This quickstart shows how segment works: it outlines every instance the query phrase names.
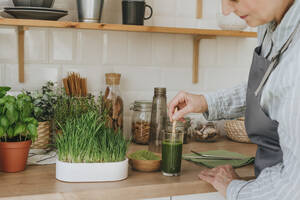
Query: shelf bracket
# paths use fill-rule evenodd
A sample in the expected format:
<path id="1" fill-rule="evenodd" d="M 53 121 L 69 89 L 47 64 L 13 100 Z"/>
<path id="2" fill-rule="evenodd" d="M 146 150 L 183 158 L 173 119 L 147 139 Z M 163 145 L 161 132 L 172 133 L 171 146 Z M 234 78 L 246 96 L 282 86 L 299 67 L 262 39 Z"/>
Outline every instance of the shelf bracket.
<path id="1" fill-rule="evenodd" d="M 197 11 L 196 16 L 196 18 L 199 19 L 201 19 L 203 15 L 203 0 L 197 0 L 197 8 L 196 13 Z"/>
<path id="2" fill-rule="evenodd" d="M 28 28 L 24 26 L 18 26 L 18 30 L 17 28 L 18 34 L 18 59 L 19 81 L 20 83 L 24 83 L 25 81 L 24 74 L 24 32 L 29 29 Z"/>
<path id="3" fill-rule="evenodd" d="M 215 36 L 205 35 L 197 36 L 199 35 L 195 36 L 194 35 L 193 44 L 193 68 L 192 81 L 194 84 L 198 83 L 198 79 L 199 63 L 199 44 L 201 39 L 214 39 L 217 37 Z"/>

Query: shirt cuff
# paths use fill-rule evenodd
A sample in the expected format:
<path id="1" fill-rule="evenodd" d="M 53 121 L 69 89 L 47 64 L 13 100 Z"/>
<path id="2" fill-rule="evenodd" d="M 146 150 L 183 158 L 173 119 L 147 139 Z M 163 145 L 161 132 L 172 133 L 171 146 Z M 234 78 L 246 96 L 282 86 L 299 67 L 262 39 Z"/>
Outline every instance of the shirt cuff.
<path id="1" fill-rule="evenodd" d="M 238 196 L 241 190 L 244 186 L 248 184 L 248 182 L 247 181 L 239 180 L 234 180 L 228 185 L 226 193 L 226 199 L 229 200 L 237 200 L 238 198 Z"/>
<path id="2" fill-rule="evenodd" d="M 216 98 L 216 94 L 214 93 L 210 93 L 212 94 L 203 94 L 203 96 L 204 96 L 208 106 L 208 111 L 204 113 L 203 112 L 203 117 L 204 116 L 206 120 L 210 121 L 217 120 L 218 118 L 218 110 L 215 108 L 218 108 L 218 103 L 217 99 L 219 98 Z"/>

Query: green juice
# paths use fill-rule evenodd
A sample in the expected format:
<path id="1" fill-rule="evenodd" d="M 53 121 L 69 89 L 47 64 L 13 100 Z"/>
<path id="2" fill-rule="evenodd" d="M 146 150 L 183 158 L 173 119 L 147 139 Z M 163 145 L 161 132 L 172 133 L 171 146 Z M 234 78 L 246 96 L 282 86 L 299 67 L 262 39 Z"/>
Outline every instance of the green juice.
<path id="1" fill-rule="evenodd" d="M 172 141 L 167 140 L 162 142 L 162 172 L 163 170 L 164 175 L 168 175 L 170 176 L 174 175 L 175 176 L 180 174 L 181 169 L 182 149 L 182 144 L 184 144 L 180 141 L 170 142 Z"/>

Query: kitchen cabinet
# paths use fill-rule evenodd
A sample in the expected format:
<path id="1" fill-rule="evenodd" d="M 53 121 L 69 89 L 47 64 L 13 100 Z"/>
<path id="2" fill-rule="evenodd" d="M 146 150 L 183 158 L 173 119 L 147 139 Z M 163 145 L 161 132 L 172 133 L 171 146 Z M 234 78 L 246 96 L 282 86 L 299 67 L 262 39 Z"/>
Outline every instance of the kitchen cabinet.
<path id="1" fill-rule="evenodd" d="M 209 193 L 195 194 L 191 195 L 175 196 L 171 197 L 171 200 L 224 200 L 226 199 L 217 192 L 211 192 L 213 193 Z"/>
<path id="2" fill-rule="evenodd" d="M 18 32 L 19 72 L 19 82 L 24 82 L 24 33 L 27 27 L 37 27 L 60 28 L 87 29 L 94 30 L 122 31 L 133 32 L 165 33 L 172 34 L 183 34 L 192 35 L 194 38 L 193 69 L 193 75 L 192 79 L 193 83 L 198 83 L 199 44 L 201 39 L 214 39 L 218 36 L 239 37 L 257 37 L 257 33 L 255 32 L 236 31 L 222 30 L 201 29 L 191 28 L 180 28 L 168 27 L 146 26 L 127 25 L 115 24 L 89 23 L 80 22 L 60 21 L 35 20 L 19 19 L 12 19 L 0 18 L 0 25 L 11 26 L 18 26 Z M 201 12 L 198 16 L 201 17 Z"/>

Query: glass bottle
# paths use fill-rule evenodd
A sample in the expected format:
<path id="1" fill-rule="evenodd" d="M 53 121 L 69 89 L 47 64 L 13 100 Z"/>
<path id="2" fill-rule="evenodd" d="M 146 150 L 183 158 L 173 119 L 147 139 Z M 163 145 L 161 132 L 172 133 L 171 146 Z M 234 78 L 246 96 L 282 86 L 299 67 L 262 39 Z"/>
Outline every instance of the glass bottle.
<path id="1" fill-rule="evenodd" d="M 151 114 L 152 102 L 150 101 L 135 101 L 133 105 L 132 105 L 130 109 L 134 111 L 132 115 L 132 136 L 133 142 L 134 142 L 138 144 L 148 144 L 150 135 L 150 130 Z"/>
<path id="2" fill-rule="evenodd" d="M 150 129 L 149 150 L 150 151 L 160 153 L 162 149 L 162 141 L 163 135 L 167 130 L 167 111 L 166 88 L 154 88 L 154 95 L 152 105 L 151 118 Z"/>
<path id="3" fill-rule="evenodd" d="M 120 130 L 123 131 L 123 100 L 121 95 L 120 86 L 120 82 L 121 74 L 115 73 L 107 73 L 106 75 L 105 73 L 106 81 L 106 87 L 105 92 L 103 97 L 104 99 L 105 106 L 108 112 L 108 118 L 107 122 L 109 127 L 114 129 L 116 131 Z"/>

